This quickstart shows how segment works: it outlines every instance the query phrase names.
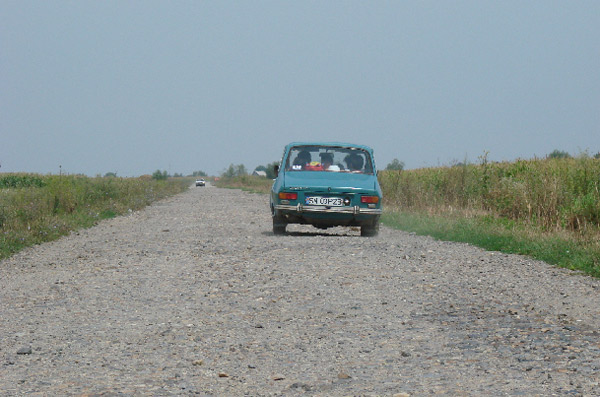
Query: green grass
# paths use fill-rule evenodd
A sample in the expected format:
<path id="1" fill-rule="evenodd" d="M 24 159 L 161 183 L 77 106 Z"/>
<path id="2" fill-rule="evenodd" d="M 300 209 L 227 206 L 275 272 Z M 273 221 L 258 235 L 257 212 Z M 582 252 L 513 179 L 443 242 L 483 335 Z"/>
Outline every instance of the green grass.
<path id="1" fill-rule="evenodd" d="M 600 277 L 600 248 L 597 241 L 589 240 L 575 239 L 572 235 L 560 233 L 550 233 L 539 230 L 535 231 L 526 225 L 513 222 L 509 222 L 505 219 L 486 216 L 473 217 L 430 215 L 423 213 L 387 210 L 382 217 L 382 223 L 388 226 L 402 230 L 416 233 L 420 235 L 428 235 L 441 240 L 468 243 L 489 250 L 526 255 L 558 266 L 581 271 L 595 277 Z"/>
<path id="2" fill-rule="evenodd" d="M 49 175 L 45 176 L 25 174 L 0 174 L 0 259 L 5 258 L 27 247 L 56 239 L 75 230 L 92 226 L 101 220 L 114 217 L 126 213 L 130 210 L 138 210 L 160 199 L 182 192 L 190 186 L 191 179 L 175 178 L 164 181 L 158 181 L 147 178 L 90 178 L 82 176 L 61 176 Z"/>

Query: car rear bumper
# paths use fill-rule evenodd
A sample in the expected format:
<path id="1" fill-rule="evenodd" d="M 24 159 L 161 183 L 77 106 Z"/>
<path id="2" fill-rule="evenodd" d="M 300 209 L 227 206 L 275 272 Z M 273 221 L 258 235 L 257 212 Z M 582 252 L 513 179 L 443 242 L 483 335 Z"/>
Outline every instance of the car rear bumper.
<path id="1" fill-rule="evenodd" d="M 295 205 L 275 205 L 275 210 L 294 213 L 298 214 L 307 213 L 336 214 L 370 215 L 381 215 L 382 211 L 381 209 L 362 208 L 358 206 L 346 207 L 333 207 L 306 205 L 299 204 Z"/>

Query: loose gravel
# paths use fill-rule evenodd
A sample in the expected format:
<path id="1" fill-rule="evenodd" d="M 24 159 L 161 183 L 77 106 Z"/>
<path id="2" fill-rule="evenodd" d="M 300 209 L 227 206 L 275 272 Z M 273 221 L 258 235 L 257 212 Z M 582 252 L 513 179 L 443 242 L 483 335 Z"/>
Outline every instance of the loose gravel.
<path id="1" fill-rule="evenodd" d="M 209 186 L 196 188 L 124 217 L 119 217 L 53 242 L 37 246 L 0 262 L 0 395 L 210 395 L 255 396 L 298 395 L 336 396 L 481 395 L 600 395 L 600 281 L 520 256 L 485 251 L 468 245 L 442 242 L 383 227 L 376 238 L 362 238 L 358 229 L 338 228 L 322 231 L 308 226 L 290 225 L 285 236 L 273 236 L 267 196 Z"/>

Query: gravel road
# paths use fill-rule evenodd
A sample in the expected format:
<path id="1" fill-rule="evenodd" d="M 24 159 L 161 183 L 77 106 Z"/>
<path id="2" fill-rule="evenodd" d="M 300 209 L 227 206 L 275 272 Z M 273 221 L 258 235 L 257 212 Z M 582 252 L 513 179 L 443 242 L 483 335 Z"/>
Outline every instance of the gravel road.
<path id="1" fill-rule="evenodd" d="M 382 227 L 379 237 L 362 239 L 358 230 L 339 228 L 322 231 L 308 226 L 290 225 L 285 236 L 273 236 L 267 196 L 208 186 L 191 190 L 127 216 L 104 221 L 95 227 L 28 250 L 0 263 L 0 395 L 228 395 L 272 396 L 277 395 L 363 396 L 450 395 L 600 395 L 600 281 L 520 256 L 483 251 L 465 244 L 442 242 Z"/>

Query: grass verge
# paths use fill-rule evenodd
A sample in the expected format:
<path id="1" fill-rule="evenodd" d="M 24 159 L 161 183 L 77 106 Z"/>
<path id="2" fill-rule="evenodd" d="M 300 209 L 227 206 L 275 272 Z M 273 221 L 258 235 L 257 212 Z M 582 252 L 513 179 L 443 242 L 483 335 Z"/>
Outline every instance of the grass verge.
<path id="1" fill-rule="evenodd" d="M 409 212 L 393 210 L 386 210 L 382 218 L 382 223 L 388 226 L 405 231 L 414 232 L 419 235 L 428 235 L 441 240 L 460 242 L 468 243 L 489 250 L 526 255 L 554 265 L 580 271 L 595 277 L 600 277 L 600 247 L 596 239 L 582 240 L 563 233 L 550 233 L 532 229 L 521 224 L 501 218 L 493 218 L 485 216 L 469 217 L 430 215 L 425 213 Z"/>
<path id="2" fill-rule="evenodd" d="M 186 190 L 192 183 L 191 179 L 175 178 L 164 181 L 158 181 L 147 178 L 90 178 L 82 176 L 45 176 L 18 174 L 2 174 L 0 178 L 0 259 L 6 258 L 26 247 L 54 240 L 75 230 L 91 227 L 101 220 L 114 217 L 131 211 L 138 210 L 156 201 Z"/>

